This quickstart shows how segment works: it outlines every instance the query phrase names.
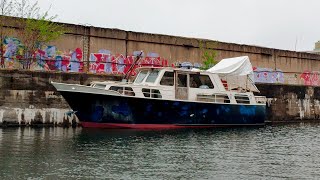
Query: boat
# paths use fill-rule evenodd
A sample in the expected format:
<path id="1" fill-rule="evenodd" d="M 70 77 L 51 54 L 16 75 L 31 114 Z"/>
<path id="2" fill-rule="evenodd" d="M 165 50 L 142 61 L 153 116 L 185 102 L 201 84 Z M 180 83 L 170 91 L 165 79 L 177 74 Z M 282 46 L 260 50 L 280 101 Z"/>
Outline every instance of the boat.
<path id="1" fill-rule="evenodd" d="M 208 70 L 191 69 L 168 67 L 142 67 L 138 68 L 136 77 L 131 81 L 126 80 L 122 81 L 93 81 L 89 85 L 71 84 L 55 82 L 51 82 L 56 89 L 64 98 L 70 106 L 77 117 L 82 127 L 89 128 L 110 128 L 157 129 L 180 128 L 203 128 L 220 127 L 243 126 L 259 126 L 264 125 L 266 114 L 266 98 L 263 96 L 256 96 L 253 94 L 259 91 L 252 81 L 253 77 L 253 73 L 252 66 L 248 56 L 239 57 L 224 59 Z"/>

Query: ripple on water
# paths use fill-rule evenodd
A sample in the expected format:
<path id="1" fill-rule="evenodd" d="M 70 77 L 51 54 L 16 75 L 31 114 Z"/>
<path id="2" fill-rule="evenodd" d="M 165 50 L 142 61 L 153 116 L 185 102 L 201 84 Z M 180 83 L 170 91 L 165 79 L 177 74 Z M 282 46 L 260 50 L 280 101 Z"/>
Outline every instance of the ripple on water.
<path id="1" fill-rule="evenodd" d="M 0 129 L 0 177 L 5 179 L 20 178 L 70 178 L 81 179 L 85 178 L 138 179 L 246 179 L 275 179 L 288 178 L 301 179 L 320 178 L 320 133 L 320 126 L 316 124 L 296 124 L 298 125 L 270 126 L 259 128 L 218 129 L 196 130 L 145 131 L 125 130 L 68 129 L 58 128 L 16 128 Z"/>

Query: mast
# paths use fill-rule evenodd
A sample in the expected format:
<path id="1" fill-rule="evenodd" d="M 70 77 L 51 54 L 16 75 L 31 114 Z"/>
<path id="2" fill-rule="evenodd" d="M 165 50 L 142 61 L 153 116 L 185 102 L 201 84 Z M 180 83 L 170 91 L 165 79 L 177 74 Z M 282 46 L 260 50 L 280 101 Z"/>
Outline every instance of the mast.
<path id="1" fill-rule="evenodd" d="M 143 51 L 141 50 L 140 54 L 136 56 L 134 62 L 133 62 L 128 70 L 124 76 L 122 80 L 122 81 L 127 82 L 128 82 L 128 80 L 136 64 L 142 59 Z"/>

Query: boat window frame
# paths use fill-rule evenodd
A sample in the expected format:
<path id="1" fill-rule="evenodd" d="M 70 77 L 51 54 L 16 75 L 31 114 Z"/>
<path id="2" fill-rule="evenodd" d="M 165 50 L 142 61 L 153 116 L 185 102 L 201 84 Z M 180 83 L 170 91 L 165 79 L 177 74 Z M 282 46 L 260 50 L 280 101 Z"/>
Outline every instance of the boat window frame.
<path id="1" fill-rule="evenodd" d="M 221 103 L 225 104 L 229 104 L 231 103 L 231 99 L 229 95 L 226 93 L 214 93 L 212 94 L 197 94 L 197 101 L 206 102 Z"/>
<path id="2" fill-rule="evenodd" d="M 153 69 L 149 70 L 149 72 L 147 76 L 144 81 L 146 82 L 144 83 L 155 83 L 159 77 L 160 75 L 160 70 L 156 69 Z M 155 72 L 157 72 L 156 76 L 154 76 L 151 74 Z M 151 76 L 152 80 L 151 78 L 152 81 L 148 81 Z"/>
<path id="3" fill-rule="evenodd" d="M 177 80 L 176 86 L 179 88 L 188 88 L 189 86 L 189 81 L 188 83 L 189 77 L 188 78 L 189 74 L 185 73 L 178 73 L 176 77 L 177 77 L 176 82 Z"/>
<path id="4" fill-rule="evenodd" d="M 251 104 L 249 95 L 245 94 L 234 94 L 234 97 L 238 105 L 239 104 Z"/>
<path id="5" fill-rule="evenodd" d="M 215 82 L 214 84 L 210 76 L 211 75 L 205 74 L 189 74 L 189 87 L 193 89 L 214 89 L 215 87 Z M 199 80 L 201 84 L 199 87 L 197 83 L 197 87 L 193 86 L 192 87 L 194 80 L 192 82 L 193 77 L 191 76 L 198 76 L 198 80 Z M 209 78 L 205 80 L 201 79 L 201 77 L 202 77 L 204 77 Z M 206 83 L 206 81 L 207 81 L 209 80 L 210 84 Z M 203 80 L 204 82 L 201 81 Z"/>
<path id="6" fill-rule="evenodd" d="M 136 77 L 134 81 L 135 84 L 141 84 L 145 81 L 148 76 L 150 72 L 150 70 L 148 69 L 143 69 L 145 70 L 141 70 Z M 147 72 L 145 76 L 138 82 L 137 81 L 138 78 L 142 72 Z"/>
<path id="7" fill-rule="evenodd" d="M 110 85 L 109 90 L 117 92 L 120 94 L 130 96 L 135 96 L 135 93 L 132 87 L 122 86 L 118 86 L 114 85 L 116 86 L 111 86 Z"/>
<path id="8" fill-rule="evenodd" d="M 162 86 L 167 86 L 171 87 L 175 85 L 175 83 L 174 78 L 175 80 L 174 72 L 172 71 L 164 71 L 160 80 L 159 84 Z M 172 73 L 172 80 L 172 85 L 168 83 L 168 79 L 169 80 L 171 81 L 170 79 L 171 77 L 167 76 L 164 75 L 167 73 Z M 169 84 L 166 84 L 167 83 Z"/>
<path id="9" fill-rule="evenodd" d="M 92 87 L 99 89 L 105 89 L 106 87 L 106 85 L 105 84 L 95 83 L 95 85 L 94 83 Z"/>
<path id="10" fill-rule="evenodd" d="M 159 89 L 143 88 L 141 90 L 144 96 L 144 97 L 149 98 L 162 99 L 162 95 Z"/>

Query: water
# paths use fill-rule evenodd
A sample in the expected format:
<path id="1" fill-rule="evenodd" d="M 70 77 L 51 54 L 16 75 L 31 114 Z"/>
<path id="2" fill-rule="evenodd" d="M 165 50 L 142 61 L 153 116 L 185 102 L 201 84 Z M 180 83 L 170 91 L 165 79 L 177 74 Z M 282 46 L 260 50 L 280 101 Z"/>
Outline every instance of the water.
<path id="1" fill-rule="evenodd" d="M 320 124 L 299 124 L 297 125 L 270 126 L 259 128 L 220 129 L 200 130 L 174 130 L 166 131 L 108 130 L 86 129 L 40 128 L 14 128 L 0 129 L 0 179 L 288 179 L 320 179 Z"/>

